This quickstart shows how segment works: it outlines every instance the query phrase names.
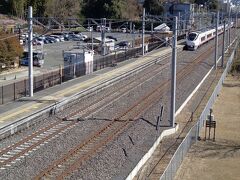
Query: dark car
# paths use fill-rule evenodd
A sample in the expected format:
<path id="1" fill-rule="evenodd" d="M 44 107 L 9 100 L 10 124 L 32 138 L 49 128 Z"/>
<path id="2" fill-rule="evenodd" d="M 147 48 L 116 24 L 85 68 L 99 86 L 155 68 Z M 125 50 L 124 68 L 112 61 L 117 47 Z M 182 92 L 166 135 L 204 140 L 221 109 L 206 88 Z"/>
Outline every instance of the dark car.
<path id="1" fill-rule="evenodd" d="M 106 38 L 112 39 L 116 41 L 117 41 L 117 38 L 112 36 L 106 36 Z"/>
<path id="2" fill-rule="evenodd" d="M 130 45 L 131 44 L 127 41 L 121 41 L 121 42 L 117 44 L 117 46 L 124 47 L 129 47 Z"/>
<path id="3" fill-rule="evenodd" d="M 49 43 L 56 43 L 57 42 L 55 38 L 48 36 L 45 38 Z"/>
<path id="4" fill-rule="evenodd" d="M 127 41 L 121 41 L 121 42 L 115 45 L 115 49 L 128 49 L 129 46 L 130 48 L 130 43 Z"/>

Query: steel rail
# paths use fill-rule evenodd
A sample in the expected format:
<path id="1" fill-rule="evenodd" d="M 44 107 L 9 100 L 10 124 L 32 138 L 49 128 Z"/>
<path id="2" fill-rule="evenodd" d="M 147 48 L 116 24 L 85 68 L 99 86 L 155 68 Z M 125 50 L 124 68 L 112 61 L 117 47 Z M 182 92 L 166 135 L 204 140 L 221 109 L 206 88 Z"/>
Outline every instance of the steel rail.
<path id="1" fill-rule="evenodd" d="M 85 161 L 93 156 L 97 152 L 105 146 L 108 142 L 116 137 L 119 133 L 123 131 L 132 123 L 135 121 L 125 121 L 123 126 L 117 126 L 117 129 L 113 129 L 116 134 L 109 133 L 106 137 L 106 139 L 101 140 L 97 141 L 101 133 L 106 133 L 106 131 L 113 127 L 117 121 L 113 120 L 102 128 L 101 130 L 91 135 L 82 143 L 71 150 L 61 158 L 44 170 L 37 176 L 36 175 L 35 179 L 40 179 L 45 176 L 51 177 L 56 173 L 56 179 L 62 179 L 76 169 Z M 120 116 L 116 117 L 116 120 L 121 118 L 126 117 L 130 119 L 134 119 L 142 113 L 144 109 L 154 102 L 158 101 L 159 94 L 163 94 L 165 90 L 169 87 L 170 83 L 169 79 L 162 84 L 158 86 L 152 91 L 148 94 L 142 98 L 120 115 Z M 178 81 L 183 79 L 186 75 L 190 74 L 197 64 L 201 63 L 212 51 L 208 51 L 207 53 L 201 54 L 190 64 L 183 68 L 177 73 Z M 83 156 L 78 157 L 79 153 L 77 153 L 87 146 L 90 146 L 87 149 L 88 152 Z M 67 164 L 67 167 L 63 165 L 61 164 Z M 95 144 L 89 143 L 91 142 L 95 142 Z M 141 106 L 143 108 L 137 108 Z M 131 113 L 132 117 L 129 117 Z M 214 48 L 212 46 L 211 50 Z"/>
<path id="2" fill-rule="evenodd" d="M 52 129 L 56 128 L 62 121 L 57 121 L 55 122 L 50 124 L 49 126 L 45 127 L 38 131 L 25 138 L 14 144 L 0 151 L 0 157 L 4 158 L 0 161 L 0 168 L 5 169 L 4 166 L 8 165 L 15 160 L 38 146 L 44 143 L 44 141 L 48 140 L 60 133 L 66 129 L 73 127 L 77 122 L 75 121 L 70 122 L 72 123 L 66 123 L 66 125 L 56 131 L 49 134 L 45 138 L 45 132 L 49 131 Z M 165 66 L 156 66 L 153 71 L 151 68 L 150 72 L 154 73 L 157 69 L 158 70 Z M 148 74 L 149 76 L 149 71 L 147 71 L 141 80 L 147 80 Z M 101 99 L 93 102 L 88 108 L 105 99 L 102 98 Z M 31 144 L 29 147 L 25 148 L 21 147 L 25 144 Z M 80 110 L 81 111 L 86 110 L 86 106 L 77 111 L 78 114 Z M 116 98 L 116 96 L 111 98 L 108 102 L 108 103 L 112 101 L 112 100 Z M 72 113 L 70 114 L 72 115 L 68 115 L 67 118 L 71 117 L 72 116 L 76 114 Z M 8 154 L 13 154 L 8 158 L 2 156 L 8 156 Z M 38 139 L 38 141 L 33 140 L 36 143 L 32 143 L 33 139 Z M 135 87 L 131 87 L 133 88 L 128 88 L 126 91 L 130 90 Z M 133 80 L 129 83 L 135 83 L 135 80 Z M 124 85 L 120 88 L 124 88 L 128 85 Z M 108 98 L 112 94 L 110 91 Z M 167 55 L 162 61 L 166 59 L 167 59 Z M 18 149 L 22 149 L 21 151 Z M 99 108 L 94 108 L 97 109 Z"/>

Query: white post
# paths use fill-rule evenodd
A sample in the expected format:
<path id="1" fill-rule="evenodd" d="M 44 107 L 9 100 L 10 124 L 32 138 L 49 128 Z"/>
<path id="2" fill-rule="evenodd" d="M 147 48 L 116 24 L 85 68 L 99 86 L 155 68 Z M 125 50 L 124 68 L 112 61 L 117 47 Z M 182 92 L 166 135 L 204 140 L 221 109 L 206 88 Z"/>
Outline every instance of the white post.
<path id="1" fill-rule="evenodd" d="M 215 32 L 216 30 L 215 44 L 215 61 L 214 66 L 215 64 L 215 71 L 217 69 L 217 65 L 218 53 L 218 30 L 219 16 L 219 10 L 216 15 L 216 25 Z"/>
<path id="2" fill-rule="evenodd" d="M 145 53 L 144 50 L 144 44 L 145 36 L 144 38 L 145 32 L 145 8 L 143 8 L 143 12 L 142 21 L 142 53 L 143 57 Z"/>
<path id="3" fill-rule="evenodd" d="M 176 16 L 174 18 L 174 24 L 175 22 L 174 29 L 172 49 L 172 63 L 171 80 L 171 101 L 170 114 L 170 118 L 171 126 L 174 127 L 175 127 L 175 104 L 176 88 L 176 69 L 177 53 L 177 47 L 176 49 L 177 43 L 177 22 L 178 20 Z"/>
<path id="4" fill-rule="evenodd" d="M 32 10 L 32 6 L 29 6 L 28 13 L 28 59 L 29 63 L 28 61 L 29 71 L 29 96 L 32 97 L 33 95 L 33 49 L 32 45 L 33 37 L 33 26 L 32 28 L 33 23 Z"/>
<path id="5" fill-rule="evenodd" d="M 226 27 L 226 23 L 224 19 L 224 25 L 223 38 L 222 50 L 222 54 L 221 65 L 222 69 L 224 65 L 224 59 L 225 45 L 225 39 Z"/>
<path id="6" fill-rule="evenodd" d="M 230 36 L 231 24 L 231 20 L 230 16 L 231 12 L 231 8 L 230 1 L 228 0 L 228 7 L 229 5 L 228 9 L 229 7 L 228 12 L 228 22 L 229 20 L 228 25 L 228 47 L 229 47 L 231 43 Z"/>

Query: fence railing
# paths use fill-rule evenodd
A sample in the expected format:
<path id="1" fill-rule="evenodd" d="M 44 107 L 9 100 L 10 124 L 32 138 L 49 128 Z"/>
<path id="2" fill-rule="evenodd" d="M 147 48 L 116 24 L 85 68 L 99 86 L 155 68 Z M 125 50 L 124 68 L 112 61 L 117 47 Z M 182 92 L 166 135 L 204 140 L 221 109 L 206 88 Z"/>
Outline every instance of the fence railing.
<path id="1" fill-rule="evenodd" d="M 236 49 L 238 44 L 237 43 L 226 65 L 226 67 L 219 81 L 206 105 L 197 122 L 190 130 L 177 149 L 174 154 L 163 174 L 161 175 L 160 180 L 170 180 L 174 179 L 175 175 L 183 160 L 186 154 L 192 145 L 192 144 L 196 143 L 197 139 L 198 139 L 200 130 L 204 125 L 205 120 L 207 119 L 207 115 L 209 115 L 210 109 L 213 105 L 216 99 L 218 94 L 219 94 L 222 87 L 222 85 L 227 74 L 230 68 L 233 61 Z"/>
<path id="2" fill-rule="evenodd" d="M 91 64 L 76 64 L 65 66 L 62 68 L 56 69 L 34 77 L 33 84 L 34 93 L 35 92 L 57 85 L 80 76 L 87 74 L 87 67 L 92 66 L 93 72 L 107 67 L 110 67 L 118 63 L 140 55 L 142 51 L 141 47 L 133 49 L 125 50 L 123 52 L 114 54 L 109 56 L 105 56 L 101 58 L 97 59 Z M 28 79 L 24 79 L 11 84 L 5 85 L 0 86 L 0 104 L 4 104 L 18 99 L 27 95 L 28 95 L 28 91 L 29 87 Z M 151 51 L 162 46 L 161 42 L 154 42 L 149 44 L 148 51 Z"/>

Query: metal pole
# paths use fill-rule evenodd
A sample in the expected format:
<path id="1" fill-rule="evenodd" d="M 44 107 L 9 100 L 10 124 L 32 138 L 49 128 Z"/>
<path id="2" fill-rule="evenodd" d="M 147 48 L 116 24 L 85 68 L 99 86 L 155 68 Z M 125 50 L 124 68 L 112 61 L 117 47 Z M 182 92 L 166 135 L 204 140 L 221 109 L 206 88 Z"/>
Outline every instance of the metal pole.
<path id="1" fill-rule="evenodd" d="M 222 69 L 224 65 L 224 59 L 225 45 L 225 37 L 226 27 L 226 23 L 224 19 L 224 25 L 223 38 L 222 51 L 222 56 L 221 65 Z"/>
<path id="2" fill-rule="evenodd" d="M 135 46 L 135 24 L 133 24 L 133 49 Z"/>
<path id="3" fill-rule="evenodd" d="M 228 44 L 229 42 L 228 46 L 230 46 L 231 42 L 231 35 L 230 37 L 231 33 L 231 17 L 229 20 L 229 33 L 228 31 L 229 35 L 228 33 L 229 38 L 227 39 L 229 39 Z"/>
<path id="4" fill-rule="evenodd" d="M 177 20 L 178 22 L 176 15 L 174 18 L 175 25 L 174 28 L 173 42 L 172 51 L 172 68 L 171 77 L 172 75 L 171 82 L 171 103 L 170 114 L 170 118 L 171 126 L 174 127 L 175 127 L 175 104 L 176 88 L 176 68 L 177 52 L 177 47 L 176 49 L 177 41 Z"/>
<path id="5" fill-rule="evenodd" d="M 228 45 L 229 47 L 231 42 L 230 39 L 230 33 L 231 25 L 230 14 L 231 12 L 230 1 L 228 0 L 228 7 L 229 5 L 228 14 L 228 21 L 229 19 L 228 26 Z"/>
<path id="6" fill-rule="evenodd" d="M 178 22 L 179 20 L 178 27 L 178 34 L 177 32 L 178 36 L 181 34 L 180 32 L 181 26 L 180 28 L 181 23 L 180 21 L 181 17 L 181 14 L 182 13 L 178 12 Z"/>
<path id="7" fill-rule="evenodd" d="M 154 30 L 153 26 L 153 22 L 151 22 L 151 34 L 153 34 L 153 28 Z"/>
<path id="8" fill-rule="evenodd" d="M 217 69 L 217 65 L 218 53 L 218 30 L 219 16 L 219 10 L 216 15 L 216 26 L 215 33 L 216 31 L 215 44 L 215 65 L 214 63 L 215 67 L 215 71 Z"/>
<path id="9" fill-rule="evenodd" d="M 101 28 L 101 32 L 102 46 L 102 55 L 105 56 L 106 55 L 106 51 L 104 50 L 106 50 L 105 43 L 105 32 L 106 22 L 106 18 L 102 18 Z"/>
<path id="10" fill-rule="evenodd" d="M 32 14 L 32 6 L 29 6 L 28 13 L 28 55 L 29 63 L 28 61 L 29 71 L 29 96 L 32 97 L 33 95 L 33 49 L 32 45 L 33 35 L 33 29 L 32 27 L 33 23 L 32 19 L 33 21 Z"/>
<path id="11" fill-rule="evenodd" d="M 93 51 L 93 28 L 90 28 L 91 34 L 91 48 Z"/>
<path id="12" fill-rule="evenodd" d="M 144 40 L 145 36 L 144 38 L 145 32 L 145 8 L 143 8 L 143 12 L 142 21 L 142 53 L 143 57 L 145 53 L 144 50 Z"/>
<path id="13" fill-rule="evenodd" d="M 88 30 L 90 30 L 90 22 L 88 18 L 87 22 L 88 20 Z"/>
<path id="14" fill-rule="evenodd" d="M 132 26 L 133 24 L 131 20 L 129 24 L 130 34 L 132 34 Z"/>
<path id="15" fill-rule="evenodd" d="M 237 17 L 238 13 L 236 11 L 236 15 L 235 26 L 235 35 L 237 38 Z"/>
<path id="16" fill-rule="evenodd" d="M 202 18 L 200 13 L 199 15 L 199 29 L 201 29 L 202 25 Z"/>

